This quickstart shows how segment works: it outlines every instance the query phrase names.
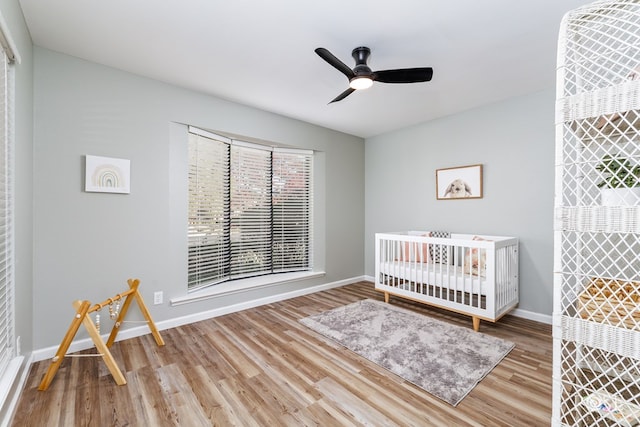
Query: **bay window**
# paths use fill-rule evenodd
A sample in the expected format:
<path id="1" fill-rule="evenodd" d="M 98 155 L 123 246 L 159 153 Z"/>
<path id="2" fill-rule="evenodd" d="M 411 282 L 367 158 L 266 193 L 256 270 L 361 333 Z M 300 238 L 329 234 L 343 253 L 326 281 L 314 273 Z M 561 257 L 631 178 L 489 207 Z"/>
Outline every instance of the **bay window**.
<path id="1" fill-rule="evenodd" d="M 189 182 L 188 233 L 188 289 L 193 290 L 236 279 L 287 272 L 312 270 L 312 173 L 313 151 L 268 146 L 232 139 L 196 128 L 190 127 L 188 144 L 189 160 L 188 178 Z"/>

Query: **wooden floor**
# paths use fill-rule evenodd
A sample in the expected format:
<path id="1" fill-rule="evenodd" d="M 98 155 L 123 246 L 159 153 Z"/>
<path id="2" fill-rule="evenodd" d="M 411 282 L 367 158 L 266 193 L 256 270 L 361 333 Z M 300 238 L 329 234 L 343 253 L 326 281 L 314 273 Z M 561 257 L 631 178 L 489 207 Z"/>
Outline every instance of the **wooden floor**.
<path id="1" fill-rule="evenodd" d="M 482 322 L 480 332 L 515 342 L 517 347 L 455 408 L 413 385 L 306 328 L 297 321 L 301 318 L 366 298 L 384 300 L 369 281 L 346 286 L 263 306 L 160 332 L 167 345 L 158 348 L 151 335 L 116 342 L 111 351 L 127 380 L 128 385 L 116 386 L 101 358 L 66 358 L 48 390 L 36 391 L 50 361 L 34 363 L 11 425 L 17 426 L 270 426 L 360 426 L 550 426 L 552 343 L 551 326 L 506 315 L 496 324 Z M 470 318 L 392 297 L 391 303 L 471 329 Z"/>

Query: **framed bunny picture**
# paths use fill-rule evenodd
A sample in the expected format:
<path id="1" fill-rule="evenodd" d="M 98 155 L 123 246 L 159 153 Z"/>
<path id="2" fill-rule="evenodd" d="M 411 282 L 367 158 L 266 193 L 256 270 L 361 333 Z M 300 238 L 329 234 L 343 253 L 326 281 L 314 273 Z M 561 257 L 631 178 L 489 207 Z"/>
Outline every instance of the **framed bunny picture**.
<path id="1" fill-rule="evenodd" d="M 441 200 L 470 199 L 483 198 L 483 181 L 482 177 L 483 169 L 482 164 L 471 165 L 447 168 L 439 169 L 436 170 L 436 199 Z"/>

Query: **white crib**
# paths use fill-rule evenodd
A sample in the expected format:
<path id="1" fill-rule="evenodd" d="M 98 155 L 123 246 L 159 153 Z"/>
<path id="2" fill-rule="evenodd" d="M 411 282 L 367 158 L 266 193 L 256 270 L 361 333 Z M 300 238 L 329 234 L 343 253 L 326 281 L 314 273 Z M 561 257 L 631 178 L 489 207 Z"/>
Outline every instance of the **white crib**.
<path id="1" fill-rule="evenodd" d="M 494 322 L 515 307 L 519 300 L 518 257 L 518 239 L 510 237 L 462 234 L 451 234 L 448 238 L 431 237 L 433 233 L 426 231 L 411 231 L 391 233 L 375 233 L 375 288 L 385 293 L 385 302 L 389 302 L 390 294 L 472 316 L 474 330 L 478 331 L 481 319 Z"/>

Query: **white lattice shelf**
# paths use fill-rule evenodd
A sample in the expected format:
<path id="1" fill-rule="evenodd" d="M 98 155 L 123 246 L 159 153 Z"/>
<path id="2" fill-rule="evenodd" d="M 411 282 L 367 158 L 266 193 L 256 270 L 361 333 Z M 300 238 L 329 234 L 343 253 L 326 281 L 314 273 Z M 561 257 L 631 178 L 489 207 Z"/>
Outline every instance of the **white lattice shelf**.
<path id="1" fill-rule="evenodd" d="M 613 353 L 621 356 L 640 360 L 640 331 L 612 326 L 597 322 L 580 318 L 566 316 L 562 316 L 561 321 L 562 336 L 564 341 L 571 341 L 577 344 L 583 345 Z"/>
<path id="2" fill-rule="evenodd" d="M 597 90 L 589 92 L 584 92 L 557 100 L 556 109 L 556 118 L 557 122 L 566 122 L 594 117 L 598 117 L 607 114 L 640 109 L 640 80 L 626 81 L 619 84 L 610 86 Z"/>
<path id="3" fill-rule="evenodd" d="M 555 229 L 559 231 L 568 231 L 602 233 L 640 233 L 640 207 L 636 206 L 582 206 L 580 207 L 561 207 L 556 209 L 555 224 Z"/>

